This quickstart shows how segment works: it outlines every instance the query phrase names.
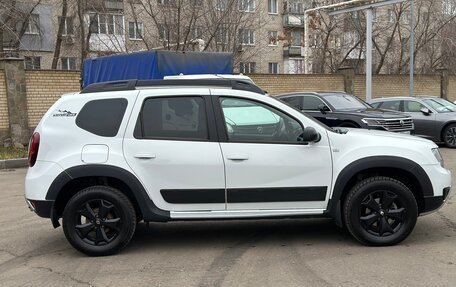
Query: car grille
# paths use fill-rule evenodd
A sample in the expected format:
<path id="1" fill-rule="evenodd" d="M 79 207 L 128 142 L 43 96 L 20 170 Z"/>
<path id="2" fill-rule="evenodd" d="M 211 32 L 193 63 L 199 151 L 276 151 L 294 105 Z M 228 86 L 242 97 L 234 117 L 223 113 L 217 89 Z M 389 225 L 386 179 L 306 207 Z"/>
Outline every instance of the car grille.
<path id="1" fill-rule="evenodd" d="M 378 122 L 385 130 L 390 131 L 410 131 L 414 129 L 413 119 L 409 118 L 404 118 L 402 119 L 377 119 Z"/>

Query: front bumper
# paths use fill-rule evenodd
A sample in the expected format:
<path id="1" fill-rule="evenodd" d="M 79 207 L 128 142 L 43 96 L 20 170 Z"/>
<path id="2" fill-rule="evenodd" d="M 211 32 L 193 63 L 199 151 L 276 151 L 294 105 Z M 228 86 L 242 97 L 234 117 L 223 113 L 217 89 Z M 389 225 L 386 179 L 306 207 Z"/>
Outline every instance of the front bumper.
<path id="1" fill-rule="evenodd" d="M 424 197 L 424 209 L 421 214 L 424 214 L 429 213 L 438 209 L 446 202 L 449 197 L 449 195 L 451 191 L 451 187 L 445 187 L 443 190 L 443 195 L 441 196 L 432 196 Z"/>
<path id="2" fill-rule="evenodd" d="M 53 200 L 32 200 L 26 199 L 27 204 L 30 210 L 34 212 L 39 216 L 45 218 L 51 218 L 54 202 Z"/>

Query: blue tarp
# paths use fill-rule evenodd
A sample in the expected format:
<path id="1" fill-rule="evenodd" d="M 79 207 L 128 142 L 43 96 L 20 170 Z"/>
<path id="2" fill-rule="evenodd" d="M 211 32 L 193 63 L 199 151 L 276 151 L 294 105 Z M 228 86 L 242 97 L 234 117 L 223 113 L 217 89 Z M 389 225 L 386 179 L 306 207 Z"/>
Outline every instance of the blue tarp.
<path id="1" fill-rule="evenodd" d="M 232 74 L 233 70 L 232 63 L 232 53 L 190 52 L 151 51 L 117 55 L 92 58 L 84 60 L 82 73 L 83 83 L 83 87 L 93 83 L 118 80 L 138 79 L 142 80 L 147 79 L 163 79 L 163 76 L 183 74 Z"/>

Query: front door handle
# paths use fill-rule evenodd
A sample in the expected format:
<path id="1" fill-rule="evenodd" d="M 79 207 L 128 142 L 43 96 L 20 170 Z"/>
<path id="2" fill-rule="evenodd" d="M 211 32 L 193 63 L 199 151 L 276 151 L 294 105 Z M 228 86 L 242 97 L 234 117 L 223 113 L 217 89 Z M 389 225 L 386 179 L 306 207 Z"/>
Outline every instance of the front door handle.
<path id="1" fill-rule="evenodd" d="M 232 155 L 227 155 L 227 159 L 235 161 L 242 161 L 250 159 L 248 158 L 250 157 L 246 154 L 230 154 Z"/>
<path id="2" fill-rule="evenodd" d="M 148 159 L 152 159 L 156 158 L 156 155 L 152 154 L 141 153 L 139 154 L 134 155 L 135 158 L 140 159 L 144 159 L 144 160 Z"/>

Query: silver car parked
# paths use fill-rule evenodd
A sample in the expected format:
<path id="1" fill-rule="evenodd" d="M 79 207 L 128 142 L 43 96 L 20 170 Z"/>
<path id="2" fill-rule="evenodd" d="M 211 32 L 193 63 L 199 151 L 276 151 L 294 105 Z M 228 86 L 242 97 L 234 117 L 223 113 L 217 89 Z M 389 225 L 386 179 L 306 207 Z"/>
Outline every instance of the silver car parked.
<path id="1" fill-rule="evenodd" d="M 419 96 L 415 97 L 400 97 L 380 98 L 369 101 L 369 104 L 376 108 L 387 109 L 397 111 L 405 112 L 411 115 L 415 125 L 414 134 L 421 137 L 427 138 L 436 142 L 444 143 L 447 147 L 456 148 L 456 104 L 453 103 L 441 98 L 432 96 Z"/>

